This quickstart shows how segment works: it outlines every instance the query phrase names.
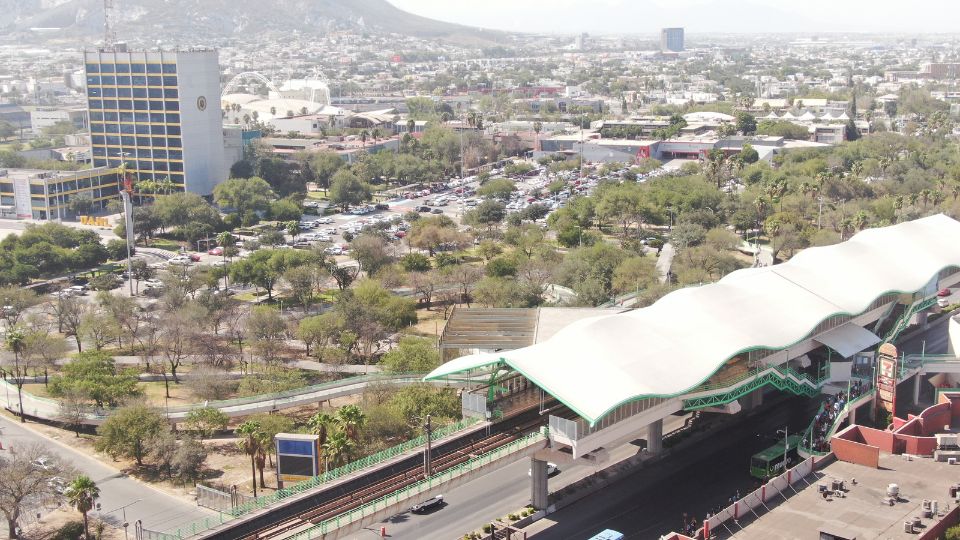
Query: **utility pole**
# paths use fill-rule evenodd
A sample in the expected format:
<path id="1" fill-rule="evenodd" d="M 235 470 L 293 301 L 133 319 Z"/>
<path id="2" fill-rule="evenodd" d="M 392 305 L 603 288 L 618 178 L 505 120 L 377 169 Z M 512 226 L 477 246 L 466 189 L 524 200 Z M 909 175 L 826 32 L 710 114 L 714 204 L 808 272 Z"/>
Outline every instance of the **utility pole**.
<path id="1" fill-rule="evenodd" d="M 426 442 L 424 456 L 424 478 L 430 478 L 432 466 L 431 445 L 432 432 L 431 423 L 431 416 L 427 414 L 424 428 L 426 435 Z"/>
<path id="2" fill-rule="evenodd" d="M 111 15 L 114 9 L 114 0 L 103 0 L 104 18 L 104 48 L 108 49 L 114 46 L 116 42 L 116 35 L 115 31 L 111 25 L 110 20 Z"/>

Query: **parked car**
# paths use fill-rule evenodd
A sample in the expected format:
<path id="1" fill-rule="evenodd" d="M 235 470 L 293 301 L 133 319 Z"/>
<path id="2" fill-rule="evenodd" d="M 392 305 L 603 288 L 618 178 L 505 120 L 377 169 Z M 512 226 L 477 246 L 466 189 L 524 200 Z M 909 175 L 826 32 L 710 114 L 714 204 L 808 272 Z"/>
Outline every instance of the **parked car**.
<path id="1" fill-rule="evenodd" d="M 559 472 L 558 466 L 555 463 L 549 462 L 547 464 L 547 476 L 551 476 Z M 528 469 L 528 476 L 532 476 L 532 469 Z"/>
<path id="2" fill-rule="evenodd" d="M 951 295 L 952 293 L 950 289 L 949 288 L 945 288 L 940 290 L 937 294 L 938 297 L 946 297 Z"/>
<path id="3" fill-rule="evenodd" d="M 206 252 L 210 255 L 218 256 L 222 256 L 223 254 L 223 248 L 221 247 L 216 247 L 211 249 Z"/>
<path id="4" fill-rule="evenodd" d="M 431 210 L 432 215 L 433 214 L 442 214 L 443 212 L 443 210 L 439 208 L 435 208 Z"/>
<path id="5" fill-rule="evenodd" d="M 190 257 L 185 255 L 179 255 L 172 258 L 167 261 L 169 264 L 178 265 L 189 265 L 193 262 Z"/>
<path id="6" fill-rule="evenodd" d="M 431 208 L 428 206 L 418 206 L 416 209 L 417 212 L 425 213 L 431 211 Z"/>
<path id="7" fill-rule="evenodd" d="M 161 288 L 164 286 L 162 281 L 158 279 L 152 278 L 144 281 L 143 283 L 145 287 L 150 288 Z"/>
<path id="8" fill-rule="evenodd" d="M 443 505 L 443 495 L 438 495 L 433 497 L 411 507 L 410 512 L 417 514 L 423 514 L 441 508 Z"/>
<path id="9" fill-rule="evenodd" d="M 200 260 L 200 254 L 198 253 L 192 253 L 188 255 L 189 259 L 193 262 L 199 262 Z"/>

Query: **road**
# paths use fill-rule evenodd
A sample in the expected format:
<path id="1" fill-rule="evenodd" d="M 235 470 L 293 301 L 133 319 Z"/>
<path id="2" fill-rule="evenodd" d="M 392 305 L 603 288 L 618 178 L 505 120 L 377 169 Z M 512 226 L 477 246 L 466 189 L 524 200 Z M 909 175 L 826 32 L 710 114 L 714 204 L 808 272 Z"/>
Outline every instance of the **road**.
<path id="1" fill-rule="evenodd" d="M 156 531 L 161 531 L 214 514 L 193 504 L 146 485 L 127 476 L 121 472 L 69 447 L 70 435 L 65 435 L 63 442 L 53 441 L 5 417 L 0 417 L 0 437 L 5 449 L 16 448 L 25 444 L 38 443 L 48 448 L 50 453 L 58 456 L 64 461 L 73 465 L 78 471 L 91 477 L 102 490 L 99 502 L 104 513 L 140 500 L 126 509 L 126 518 L 130 526 L 130 534 L 135 520 L 141 520 L 145 528 Z M 123 516 L 122 511 L 103 515 L 94 511 L 94 515 L 118 526 L 122 526 Z"/>

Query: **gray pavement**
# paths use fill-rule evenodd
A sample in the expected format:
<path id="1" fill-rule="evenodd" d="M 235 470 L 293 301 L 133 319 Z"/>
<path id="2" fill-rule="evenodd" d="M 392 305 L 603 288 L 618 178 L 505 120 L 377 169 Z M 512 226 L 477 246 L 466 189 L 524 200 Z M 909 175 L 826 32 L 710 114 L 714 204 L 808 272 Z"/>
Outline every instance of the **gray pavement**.
<path id="1" fill-rule="evenodd" d="M 70 447 L 72 435 L 65 435 L 59 440 L 52 439 L 5 417 L 0 417 L 0 439 L 5 449 L 31 443 L 38 443 L 47 447 L 50 453 L 73 465 L 78 471 L 91 477 L 102 490 L 99 502 L 104 513 L 131 503 L 137 502 L 126 508 L 126 516 L 132 536 L 135 520 L 141 520 L 145 528 L 156 531 L 163 531 L 175 526 L 214 514 L 187 501 L 168 494 L 129 477 L 117 469 L 104 464 L 96 459 Z M 115 512 L 108 515 L 94 512 L 94 516 L 102 518 L 118 526 L 122 524 L 123 512 Z"/>

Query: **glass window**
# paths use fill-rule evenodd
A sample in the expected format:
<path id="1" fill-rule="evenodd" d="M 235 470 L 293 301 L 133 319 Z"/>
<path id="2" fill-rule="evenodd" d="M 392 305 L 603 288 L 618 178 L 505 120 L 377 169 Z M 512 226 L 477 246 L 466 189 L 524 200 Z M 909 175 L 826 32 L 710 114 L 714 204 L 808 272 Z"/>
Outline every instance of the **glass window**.
<path id="1" fill-rule="evenodd" d="M 104 156 L 106 155 L 105 148 L 103 147 L 95 147 L 97 146 L 93 147 L 92 152 L 94 156 Z"/>
<path id="2" fill-rule="evenodd" d="M 101 188 L 100 191 L 102 197 L 113 195 L 119 193 L 119 186 L 115 185 L 107 185 Z"/>
<path id="3" fill-rule="evenodd" d="M 116 70 L 113 64 L 105 63 L 106 64 L 101 64 L 100 69 L 101 73 L 112 73 Z"/>
<path id="4" fill-rule="evenodd" d="M 175 171 L 182 172 L 183 170 L 183 163 L 181 162 L 170 162 L 169 165 L 170 171 Z"/>
<path id="5" fill-rule="evenodd" d="M 164 122 L 164 114 L 162 113 L 150 112 L 152 113 L 149 113 L 150 120 L 148 121 L 155 123 L 160 123 Z"/>
<path id="6" fill-rule="evenodd" d="M 113 110 L 117 109 L 117 100 L 106 99 L 104 100 L 103 101 L 103 108 Z"/>
<path id="7" fill-rule="evenodd" d="M 78 188 L 79 189 L 89 188 L 91 185 L 91 179 L 89 178 L 82 178 L 77 180 Z"/>
<path id="8" fill-rule="evenodd" d="M 163 73 L 175 73 L 177 72 L 176 68 L 176 64 L 170 63 L 165 63 L 163 64 L 162 65 L 162 69 Z"/>
<path id="9" fill-rule="evenodd" d="M 87 65 L 86 63 L 86 71 L 89 73 L 99 73 L 100 71 L 100 66 L 97 64 L 88 63 Z"/>
<path id="10" fill-rule="evenodd" d="M 133 124 L 126 123 L 120 125 L 120 133 L 125 134 L 134 134 L 135 130 Z"/>
<path id="11" fill-rule="evenodd" d="M 106 144 L 112 146 L 119 146 L 120 144 L 120 137 L 118 136 L 112 135 L 108 135 L 106 138 Z"/>
<path id="12" fill-rule="evenodd" d="M 133 122 L 134 120 L 134 113 L 130 112 L 120 112 L 119 114 L 118 112 L 119 121 L 122 122 Z"/>
<path id="13" fill-rule="evenodd" d="M 161 73 L 162 69 L 161 65 L 156 63 L 148 63 L 146 66 L 148 74 L 149 73 Z"/>
<path id="14" fill-rule="evenodd" d="M 134 110 L 144 110 L 142 111 L 148 110 L 149 106 L 149 102 L 145 100 L 135 100 L 133 103 L 134 106 Z"/>
<path id="15" fill-rule="evenodd" d="M 178 96 L 178 90 L 176 89 L 169 88 L 164 90 L 165 94 L 167 98 L 177 98 Z"/>
<path id="16" fill-rule="evenodd" d="M 148 148 L 139 148 L 137 152 L 138 153 L 138 157 L 143 158 L 148 158 L 148 159 L 152 157 L 152 153 L 150 149 Z M 139 142 L 140 138 L 138 138 Z"/>
<path id="17" fill-rule="evenodd" d="M 156 161 L 158 162 L 153 162 L 153 169 L 157 171 L 165 171 L 167 170 L 167 166 L 166 162 L 160 161 Z"/>
<path id="18" fill-rule="evenodd" d="M 100 88 L 96 87 L 89 87 L 87 93 L 88 97 L 101 97 L 102 95 L 102 91 Z"/>
<path id="19" fill-rule="evenodd" d="M 125 135 L 121 137 L 123 146 L 135 146 L 136 142 L 135 137 Z"/>
<path id="20" fill-rule="evenodd" d="M 182 151 L 180 150 L 169 150 L 168 153 L 168 158 L 172 160 L 182 160 Z"/>
<path id="21" fill-rule="evenodd" d="M 157 147 L 165 147 L 166 145 L 166 141 L 164 137 L 152 137 L 152 146 Z"/>
<path id="22" fill-rule="evenodd" d="M 103 114 L 105 113 L 99 112 L 91 112 L 90 115 L 90 121 L 93 122 L 98 122 L 103 120 Z"/>
<path id="23" fill-rule="evenodd" d="M 167 157 L 167 150 L 163 149 L 154 149 L 153 152 L 153 157 L 156 159 L 166 159 Z"/>
<path id="24" fill-rule="evenodd" d="M 165 102 L 166 106 L 166 110 L 179 111 L 179 102 L 177 101 L 169 100 Z"/>
<path id="25" fill-rule="evenodd" d="M 30 190 L 31 194 L 43 194 L 45 193 L 43 185 L 34 185 L 30 184 Z"/>
<path id="26" fill-rule="evenodd" d="M 169 177 L 172 182 L 176 184 L 181 184 L 181 186 L 184 182 L 184 179 L 182 174 L 173 174 L 169 175 Z"/>
<path id="27" fill-rule="evenodd" d="M 142 134 L 149 135 L 150 133 L 150 127 L 152 127 L 148 124 L 136 124 L 136 133 L 138 134 Z"/>
<path id="28" fill-rule="evenodd" d="M 146 89 L 144 88 L 136 87 L 132 89 L 132 96 L 136 98 L 146 98 L 148 94 Z"/>
<path id="29" fill-rule="evenodd" d="M 104 133 L 105 131 L 105 126 L 101 123 L 91 123 L 91 133 Z"/>
<path id="30" fill-rule="evenodd" d="M 131 100 L 127 99 L 123 100 L 118 100 L 118 108 L 121 109 L 133 109 L 133 104 Z"/>
<path id="31" fill-rule="evenodd" d="M 103 113 L 104 120 L 108 122 L 115 122 L 119 121 L 119 114 L 116 112 L 107 112 Z"/>
<path id="32" fill-rule="evenodd" d="M 90 99 L 89 101 L 89 105 L 90 109 L 101 109 L 103 108 L 103 104 L 101 100 L 97 99 Z"/>
<path id="33" fill-rule="evenodd" d="M 177 148 L 181 147 L 181 139 L 177 137 L 172 137 L 174 138 L 168 138 L 167 141 L 167 146 Z"/>
<path id="34" fill-rule="evenodd" d="M 170 135 L 177 135 L 177 136 L 181 135 L 181 130 L 180 126 L 168 126 L 167 129 L 167 134 Z"/>
<path id="35" fill-rule="evenodd" d="M 137 162 L 137 169 L 142 170 L 153 170 L 153 165 L 152 161 L 146 160 L 141 160 Z"/>
<path id="36" fill-rule="evenodd" d="M 152 125 L 151 128 L 151 133 L 155 135 L 164 135 L 167 133 L 166 126 L 162 125 Z"/>
<path id="37" fill-rule="evenodd" d="M 118 97 L 130 98 L 132 94 L 132 92 L 130 88 L 122 87 L 116 89 Z"/>
<path id="38" fill-rule="evenodd" d="M 150 98 L 159 98 L 157 99 L 163 98 L 163 89 L 159 88 L 150 88 L 149 90 L 149 94 L 148 94 Z"/>
<path id="39" fill-rule="evenodd" d="M 104 85 L 115 85 L 116 81 L 115 77 L 111 75 L 105 75 L 101 77 L 101 84 Z"/>
<path id="40" fill-rule="evenodd" d="M 96 75 L 88 75 L 87 78 L 87 86 L 96 85 L 94 86 L 99 85 L 101 84 L 100 80 L 100 76 Z"/>
<path id="41" fill-rule="evenodd" d="M 100 135 L 92 135 L 91 137 L 91 141 L 93 145 L 101 145 L 105 144 L 105 140 L 104 136 Z"/>
<path id="42" fill-rule="evenodd" d="M 132 85 L 135 86 L 146 86 L 147 82 L 147 80 L 146 76 L 132 76 Z"/>
<path id="43" fill-rule="evenodd" d="M 163 79 L 163 85 L 166 86 L 177 86 L 177 77 L 175 76 L 164 76 Z"/>
<path id="44" fill-rule="evenodd" d="M 150 117 L 149 113 L 139 112 L 135 112 L 134 114 L 136 122 L 141 123 L 149 122 L 150 121 Z"/>
<path id="45" fill-rule="evenodd" d="M 149 102 L 151 110 L 155 110 L 162 111 L 164 107 L 164 104 L 162 100 L 150 100 Z"/>
<path id="46" fill-rule="evenodd" d="M 169 113 L 167 114 L 166 115 L 166 122 L 169 123 L 180 123 L 180 115 L 176 113 Z"/>
<path id="47" fill-rule="evenodd" d="M 119 126 L 118 124 L 108 123 L 110 124 L 105 124 L 105 132 L 108 133 L 119 133 Z"/>
<path id="48" fill-rule="evenodd" d="M 130 71 L 130 66 L 131 65 L 122 63 L 120 64 L 116 64 L 116 72 L 119 73 L 129 73 Z"/>
<path id="49" fill-rule="evenodd" d="M 134 73 L 145 73 L 145 65 L 143 64 L 131 64 L 131 72 Z"/>
<path id="50" fill-rule="evenodd" d="M 146 147 L 150 146 L 150 137 L 141 136 L 137 136 L 136 138 L 136 142 L 137 146 Z M 137 126 L 138 128 L 141 126 Z"/>
<path id="51" fill-rule="evenodd" d="M 115 88 L 107 87 L 102 89 L 103 96 L 106 97 L 117 97 L 117 89 Z"/>
<path id="52" fill-rule="evenodd" d="M 148 85 L 153 86 L 162 86 L 162 77 L 158 76 L 149 76 L 147 77 L 148 81 Z"/>
<path id="53" fill-rule="evenodd" d="M 107 166 L 107 162 L 108 163 L 106 159 L 99 158 L 95 158 L 93 161 L 95 167 L 103 167 Z"/>
<path id="54" fill-rule="evenodd" d="M 118 75 L 116 78 L 116 84 L 119 85 L 130 85 L 130 76 L 124 75 Z"/>

